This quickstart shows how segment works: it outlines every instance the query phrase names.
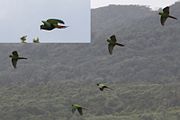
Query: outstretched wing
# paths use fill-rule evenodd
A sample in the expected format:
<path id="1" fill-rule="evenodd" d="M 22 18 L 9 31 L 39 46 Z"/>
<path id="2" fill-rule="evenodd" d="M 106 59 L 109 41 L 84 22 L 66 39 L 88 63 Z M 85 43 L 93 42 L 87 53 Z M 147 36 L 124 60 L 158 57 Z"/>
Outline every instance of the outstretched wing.
<path id="1" fill-rule="evenodd" d="M 39 38 L 37 37 L 38 38 L 34 38 L 33 41 L 35 43 L 39 43 Z"/>
<path id="2" fill-rule="evenodd" d="M 72 112 L 73 114 L 76 110 L 76 108 L 72 108 Z"/>
<path id="3" fill-rule="evenodd" d="M 118 43 L 115 44 L 122 47 L 125 46 L 125 45 Z"/>
<path id="4" fill-rule="evenodd" d="M 102 91 L 103 91 L 104 88 L 98 88 Z"/>
<path id="5" fill-rule="evenodd" d="M 80 115 L 83 115 L 82 108 L 80 108 L 82 107 L 78 108 L 78 113 L 79 111 Z"/>
<path id="6" fill-rule="evenodd" d="M 111 90 L 113 89 L 109 87 L 105 85 L 106 86 L 101 87 L 104 89 L 106 88 Z"/>
<path id="7" fill-rule="evenodd" d="M 163 11 L 165 14 L 169 14 L 169 7 L 168 6 L 164 8 Z"/>
<path id="8" fill-rule="evenodd" d="M 114 35 L 113 34 L 110 38 L 112 42 L 116 43 L 117 39 L 116 41 L 116 36 Z"/>
<path id="9" fill-rule="evenodd" d="M 18 59 L 13 59 L 12 57 L 12 64 L 14 68 L 16 68 L 17 60 Z"/>
<path id="10" fill-rule="evenodd" d="M 42 21 L 42 22 L 44 25 L 42 26 L 51 27 L 51 23 L 50 23 L 46 21 Z"/>
<path id="11" fill-rule="evenodd" d="M 112 54 L 113 53 L 113 49 L 115 45 L 110 43 L 109 42 L 108 47 L 109 53 Z"/>
<path id="12" fill-rule="evenodd" d="M 51 24 L 59 24 L 57 23 L 65 24 L 64 21 L 57 19 L 48 19 L 47 22 L 49 22 Z"/>
<path id="13" fill-rule="evenodd" d="M 162 15 L 160 19 L 161 25 L 165 26 L 164 25 L 167 19 L 167 17 L 163 16 Z"/>
<path id="14" fill-rule="evenodd" d="M 12 52 L 13 56 L 18 57 L 19 56 L 17 51 L 14 51 Z"/>
<path id="15" fill-rule="evenodd" d="M 20 39 L 24 41 L 26 40 L 27 36 L 26 34 L 24 37 L 23 35 Z"/>
<path id="16" fill-rule="evenodd" d="M 38 36 L 36 40 L 39 42 L 39 38 Z"/>

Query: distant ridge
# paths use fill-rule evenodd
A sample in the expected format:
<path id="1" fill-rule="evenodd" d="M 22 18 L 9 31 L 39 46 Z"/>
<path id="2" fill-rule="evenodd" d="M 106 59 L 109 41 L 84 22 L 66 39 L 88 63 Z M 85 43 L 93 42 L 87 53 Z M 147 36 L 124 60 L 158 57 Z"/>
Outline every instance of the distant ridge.
<path id="1" fill-rule="evenodd" d="M 148 8 L 139 6 L 124 6 L 110 5 L 110 6 L 92 10 L 92 43 L 88 44 L 41 44 L 35 45 L 29 44 L 25 45 L 19 44 L 0 44 L 0 72 L 0 85 L 7 85 L 19 81 L 22 85 L 31 82 L 47 81 L 52 80 L 56 81 L 63 80 L 79 79 L 88 80 L 95 79 L 100 77 L 106 80 L 113 79 L 115 81 L 122 81 L 126 82 L 135 81 L 141 81 L 159 83 L 166 81 L 177 81 L 180 77 L 179 70 L 180 66 L 180 57 L 179 53 L 180 49 L 180 22 L 178 21 L 168 20 L 166 25 L 164 28 L 160 25 L 159 16 L 156 12 L 152 11 Z M 106 39 L 112 34 L 116 34 L 118 40 L 127 46 L 122 49 L 115 48 L 113 56 L 108 55 Z M 29 59 L 26 61 L 21 61 L 18 63 L 18 67 L 16 71 L 13 70 L 8 56 L 13 50 L 17 50 L 21 54 L 25 54 Z M 179 18 L 180 18 L 180 3 L 177 3 L 171 7 L 171 13 Z"/>

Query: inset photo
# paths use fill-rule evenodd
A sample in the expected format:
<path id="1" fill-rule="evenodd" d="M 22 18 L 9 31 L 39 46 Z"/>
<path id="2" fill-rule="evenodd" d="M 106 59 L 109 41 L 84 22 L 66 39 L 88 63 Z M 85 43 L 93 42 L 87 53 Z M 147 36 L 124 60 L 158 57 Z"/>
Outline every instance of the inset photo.
<path id="1" fill-rule="evenodd" d="M 90 27 L 91 26 L 90 19 L 90 0 L 55 0 L 51 1 L 47 0 L 6 0 L 0 0 L 1 4 L 0 5 L 0 21 L 1 25 L 0 36 L 0 43 L 90 43 L 91 30 Z"/>

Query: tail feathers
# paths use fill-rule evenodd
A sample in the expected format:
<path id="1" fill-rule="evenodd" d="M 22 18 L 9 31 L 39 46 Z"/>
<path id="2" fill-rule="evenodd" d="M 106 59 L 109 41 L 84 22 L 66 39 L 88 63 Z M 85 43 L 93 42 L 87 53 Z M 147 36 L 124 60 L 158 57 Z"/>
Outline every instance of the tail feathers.
<path id="1" fill-rule="evenodd" d="M 62 29 L 63 28 L 67 28 L 69 26 L 65 26 L 59 25 L 55 27 L 58 28 Z"/>
<path id="2" fill-rule="evenodd" d="M 82 107 L 82 109 L 88 110 L 88 108 Z"/>
<path id="3" fill-rule="evenodd" d="M 107 86 L 103 87 L 106 88 L 110 90 L 114 90 L 113 89 Z"/>
<path id="4" fill-rule="evenodd" d="M 28 58 L 20 57 L 17 59 L 26 59 Z"/>
<path id="5" fill-rule="evenodd" d="M 113 90 L 112 88 L 108 87 L 108 89 Z"/>
<path id="6" fill-rule="evenodd" d="M 178 20 L 177 19 L 177 18 L 172 16 L 168 16 L 170 18 Z"/>
<path id="7" fill-rule="evenodd" d="M 116 45 L 121 46 L 125 46 L 125 45 L 118 43 L 116 43 Z"/>

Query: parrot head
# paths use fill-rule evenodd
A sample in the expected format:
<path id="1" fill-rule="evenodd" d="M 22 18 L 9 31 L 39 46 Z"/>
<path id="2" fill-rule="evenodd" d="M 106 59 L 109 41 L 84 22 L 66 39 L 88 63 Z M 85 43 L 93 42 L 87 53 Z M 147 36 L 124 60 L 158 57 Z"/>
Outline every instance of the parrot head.
<path id="1" fill-rule="evenodd" d="M 161 7 L 158 11 L 160 16 L 161 15 L 163 14 L 163 9 Z"/>

